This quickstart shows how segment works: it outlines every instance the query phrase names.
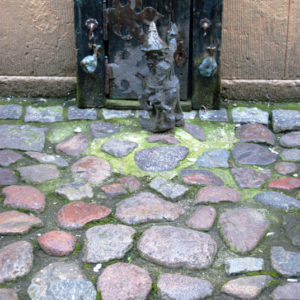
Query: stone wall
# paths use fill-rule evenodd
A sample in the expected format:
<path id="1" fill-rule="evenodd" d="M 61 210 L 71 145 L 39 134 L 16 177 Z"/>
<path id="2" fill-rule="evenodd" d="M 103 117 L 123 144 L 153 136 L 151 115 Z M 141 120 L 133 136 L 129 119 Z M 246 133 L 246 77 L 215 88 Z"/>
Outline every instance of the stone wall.
<path id="1" fill-rule="evenodd" d="M 298 29 L 300 24 L 300 1 L 294 0 L 224 0 L 223 31 L 223 39 L 221 64 L 222 92 L 224 96 L 236 99 L 289 100 L 296 100 L 300 98 L 300 34 Z M 61 95 L 74 91 L 76 79 L 75 45 L 73 29 L 73 0 L 1 0 L 0 19 L 0 95 L 7 95 L 23 93 L 30 96 L 51 95 Z"/>

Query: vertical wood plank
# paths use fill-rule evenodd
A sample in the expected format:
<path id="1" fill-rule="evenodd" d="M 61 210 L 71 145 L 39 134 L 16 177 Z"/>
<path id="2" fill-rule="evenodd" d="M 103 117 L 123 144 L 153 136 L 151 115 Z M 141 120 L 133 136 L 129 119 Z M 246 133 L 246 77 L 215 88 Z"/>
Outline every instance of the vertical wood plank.
<path id="1" fill-rule="evenodd" d="M 105 80 L 104 52 L 103 31 L 103 6 L 102 0 L 74 0 L 75 22 L 76 50 L 77 48 L 77 103 L 80 108 L 93 107 L 103 107 L 105 103 L 105 96 L 104 92 Z M 88 18 L 93 18 L 98 21 L 99 25 L 96 31 L 94 32 L 95 36 L 95 42 L 97 45 L 101 45 L 101 52 L 98 58 L 98 65 L 96 70 L 92 75 L 85 73 L 80 65 L 81 60 L 85 57 L 92 54 L 92 50 L 88 47 L 89 39 L 89 33 L 85 23 Z"/>

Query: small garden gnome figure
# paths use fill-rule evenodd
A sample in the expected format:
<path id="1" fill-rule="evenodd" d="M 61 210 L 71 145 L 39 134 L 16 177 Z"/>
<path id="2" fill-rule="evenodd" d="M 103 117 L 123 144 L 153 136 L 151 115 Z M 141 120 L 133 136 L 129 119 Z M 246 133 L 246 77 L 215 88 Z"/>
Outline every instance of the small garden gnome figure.
<path id="1" fill-rule="evenodd" d="M 180 86 L 179 81 L 174 72 L 174 50 L 167 45 L 159 36 L 155 22 L 151 22 L 150 25 L 149 30 L 143 50 L 146 54 L 146 58 L 149 71 L 144 80 L 144 90 L 142 94 L 139 98 L 140 103 L 143 109 L 149 111 L 150 115 L 150 119 L 148 120 L 140 116 L 140 123 L 143 128 L 152 132 L 163 132 L 171 129 L 177 126 L 184 126 L 184 120 L 182 110 L 180 106 Z M 172 36 L 170 40 L 170 44 L 174 43 L 174 38 L 176 42 L 176 37 Z M 172 32 L 176 32 L 174 23 L 171 28 Z"/>

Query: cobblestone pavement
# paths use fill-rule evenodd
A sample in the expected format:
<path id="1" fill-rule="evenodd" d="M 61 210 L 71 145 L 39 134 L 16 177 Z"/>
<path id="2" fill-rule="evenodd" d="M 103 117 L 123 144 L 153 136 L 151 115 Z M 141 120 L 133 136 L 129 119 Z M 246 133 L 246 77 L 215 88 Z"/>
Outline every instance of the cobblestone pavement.
<path id="1" fill-rule="evenodd" d="M 217 300 L 244 299 L 300 299 L 300 181 L 299 177 L 300 155 L 300 109 L 274 109 L 267 112 L 257 108 L 237 107 L 229 110 L 191 112 L 185 114 L 186 126 L 166 133 L 154 135 L 140 129 L 137 116 L 143 112 L 88 109 L 80 111 L 71 100 L 62 105 L 24 100 L 3 101 L 0 105 L 0 299 L 80 300 L 166 299 L 187 300 L 208 298 Z"/>

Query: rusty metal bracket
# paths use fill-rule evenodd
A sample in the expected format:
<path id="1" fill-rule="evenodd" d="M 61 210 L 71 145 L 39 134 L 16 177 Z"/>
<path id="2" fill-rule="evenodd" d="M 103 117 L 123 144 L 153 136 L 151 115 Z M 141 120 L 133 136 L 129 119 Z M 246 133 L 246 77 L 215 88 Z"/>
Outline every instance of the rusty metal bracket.
<path id="1" fill-rule="evenodd" d="M 187 55 L 185 51 L 184 46 L 183 40 L 179 40 L 178 43 L 177 49 L 175 53 L 174 54 L 174 59 L 178 67 L 181 68 L 187 61 Z"/>
<path id="2" fill-rule="evenodd" d="M 106 8 L 106 0 L 104 7 L 104 37 L 106 29 L 108 24 L 112 26 L 114 33 L 124 40 L 129 40 L 134 39 L 142 44 L 144 42 L 146 35 L 143 29 L 142 23 L 143 24 L 149 25 L 152 21 L 156 21 L 164 16 L 157 11 L 157 10 L 151 7 L 147 7 L 140 11 L 139 11 L 142 7 L 142 0 L 134 0 L 136 1 L 128 0 L 127 5 L 122 5 L 119 0 L 114 0 L 112 4 L 112 8 Z"/>

